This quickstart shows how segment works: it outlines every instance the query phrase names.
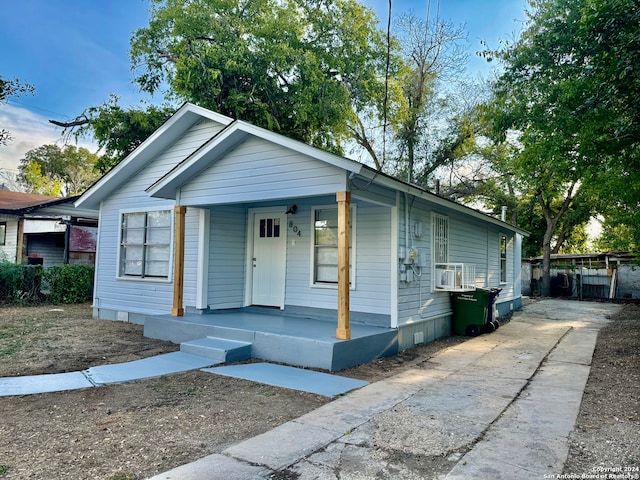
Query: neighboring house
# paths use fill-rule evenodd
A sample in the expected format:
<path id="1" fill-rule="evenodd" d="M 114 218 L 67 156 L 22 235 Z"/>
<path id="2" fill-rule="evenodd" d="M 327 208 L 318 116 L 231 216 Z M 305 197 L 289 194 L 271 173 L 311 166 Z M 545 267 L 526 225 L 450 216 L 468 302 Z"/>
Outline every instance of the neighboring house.
<path id="1" fill-rule="evenodd" d="M 527 233 L 514 226 L 385 175 L 366 166 L 241 121 L 237 121 L 191 104 L 185 104 L 138 148 L 91 187 L 76 201 L 76 207 L 100 209 L 94 300 L 94 316 L 142 323 L 148 315 L 211 313 L 258 306 L 293 317 L 302 325 L 310 318 L 323 317 L 333 321 L 337 338 L 349 338 L 351 326 L 364 324 L 393 330 L 397 350 L 450 333 L 452 309 L 449 291 L 491 286 L 502 289 L 496 304 L 501 315 L 520 307 L 521 236 Z"/>
<path id="2" fill-rule="evenodd" d="M 79 197 L 60 198 L 0 190 L 0 259 L 15 263 L 35 263 L 49 266 L 69 263 L 93 265 L 95 260 L 97 225 L 97 210 L 76 209 L 72 203 Z"/>
<path id="3" fill-rule="evenodd" d="M 553 297 L 569 297 L 581 299 L 640 299 L 640 271 L 637 257 L 626 250 L 609 252 L 574 254 L 552 254 L 550 274 L 551 290 L 549 294 Z M 522 290 L 524 295 L 539 296 L 541 292 L 542 275 L 543 271 L 542 256 L 522 260 Z"/>

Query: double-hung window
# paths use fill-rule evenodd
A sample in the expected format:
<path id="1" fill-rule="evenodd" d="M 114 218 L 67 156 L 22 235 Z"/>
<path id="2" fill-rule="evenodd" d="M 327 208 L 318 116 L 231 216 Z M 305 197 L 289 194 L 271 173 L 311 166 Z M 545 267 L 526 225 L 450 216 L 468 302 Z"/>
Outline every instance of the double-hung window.
<path id="1" fill-rule="evenodd" d="M 507 236 L 502 234 L 500 236 L 500 283 L 507 283 Z"/>
<path id="2" fill-rule="evenodd" d="M 168 280 L 170 275 L 171 244 L 172 236 L 172 210 L 158 210 L 156 211 L 121 213 L 120 232 L 119 272 L 120 278 L 132 278 L 162 280 Z"/>
<path id="3" fill-rule="evenodd" d="M 337 207 L 322 207 L 313 209 L 313 233 L 312 274 L 312 284 L 317 286 L 324 285 L 337 285 L 338 279 L 338 211 Z M 354 268 L 355 262 L 353 257 L 354 253 L 353 245 L 355 244 L 354 239 L 355 206 L 352 206 L 350 214 L 351 220 L 349 227 L 350 229 L 350 282 L 351 288 L 354 288 L 354 278 L 355 280 Z"/>

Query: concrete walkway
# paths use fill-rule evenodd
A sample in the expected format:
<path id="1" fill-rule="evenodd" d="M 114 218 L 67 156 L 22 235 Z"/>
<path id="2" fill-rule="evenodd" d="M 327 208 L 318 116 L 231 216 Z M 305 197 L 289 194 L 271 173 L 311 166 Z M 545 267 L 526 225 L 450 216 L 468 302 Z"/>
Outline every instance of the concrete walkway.
<path id="1" fill-rule="evenodd" d="M 9 396 L 26 395 L 74 390 L 151 378 L 199 369 L 221 363 L 211 359 L 178 351 L 146 358 L 129 362 L 92 367 L 84 371 L 53 374 L 0 378 L 0 397 Z"/>
<path id="2" fill-rule="evenodd" d="M 98 366 L 79 372 L 0 378 L 0 397 L 26 395 L 83 389 L 152 378 L 199 369 L 209 373 L 234 377 L 286 388 L 304 391 L 333 398 L 368 384 L 368 382 L 342 376 L 293 367 L 263 363 L 255 363 L 204 368 L 213 365 L 218 365 L 222 362 L 208 358 L 178 351 L 123 363 Z"/>
<path id="3" fill-rule="evenodd" d="M 267 432 L 192 463 L 155 476 L 153 480 L 255 479 L 280 478 L 319 479 L 363 479 L 386 478 L 419 479 L 500 479 L 543 478 L 561 473 L 568 453 L 568 437 L 574 426 L 588 374 L 598 331 L 620 307 L 616 305 L 556 300 L 545 300 L 532 303 L 513 316 L 512 321 L 491 334 L 478 337 L 442 352 L 424 365 L 350 393 L 316 410 Z"/>

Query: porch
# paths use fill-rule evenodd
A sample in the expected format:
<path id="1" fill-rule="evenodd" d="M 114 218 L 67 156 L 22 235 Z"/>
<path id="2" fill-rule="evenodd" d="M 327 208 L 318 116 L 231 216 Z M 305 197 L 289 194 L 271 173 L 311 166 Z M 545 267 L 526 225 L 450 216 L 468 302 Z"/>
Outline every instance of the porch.
<path id="1" fill-rule="evenodd" d="M 322 369 L 334 372 L 376 359 L 377 358 L 398 354 L 398 330 L 355 323 L 351 323 L 351 340 L 340 340 L 336 338 L 336 320 L 300 315 L 286 314 L 279 310 L 244 308 L 212 313 L 186 313 L 182 316 L 161 315 L 147 316 L 144 323 L 144 336 L 171 341 L 186 347 L 190 341 L 207 338 L 250 344 L 250 350 L 246 358 L 257 358 L 296 366 Z"/>

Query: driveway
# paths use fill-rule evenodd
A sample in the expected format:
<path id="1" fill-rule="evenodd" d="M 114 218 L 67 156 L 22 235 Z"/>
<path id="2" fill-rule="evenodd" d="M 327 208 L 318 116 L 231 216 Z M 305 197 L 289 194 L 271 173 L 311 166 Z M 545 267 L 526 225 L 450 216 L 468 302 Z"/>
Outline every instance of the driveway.
<path id="1" fill-rule="evenodd" d="M 223 451 L 154 477 L 154 480 L 296 478 L 303 479 L 434 478 L 455 479 L 488 478 L 496 479 L 537 478 L 561 473 L 568 451 L 568 437 L 575 424 L 599 329 L 607 323 L 607 316 L 620 310 L 618 305 L 557 300 L 535 301 L 514 314 L 510 322 L 491 334 L 481 336 L 441 352 L 424 365 L 352 392 L 316 410 L 263 434 L 232 446 Z"/>

